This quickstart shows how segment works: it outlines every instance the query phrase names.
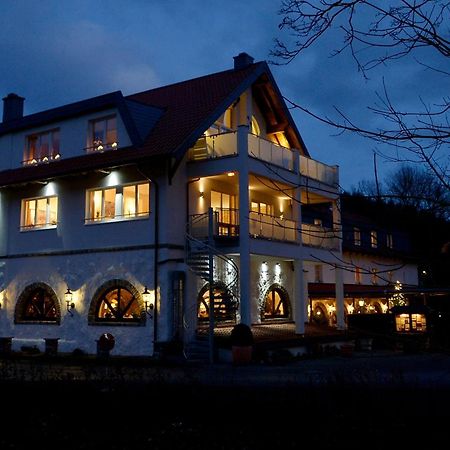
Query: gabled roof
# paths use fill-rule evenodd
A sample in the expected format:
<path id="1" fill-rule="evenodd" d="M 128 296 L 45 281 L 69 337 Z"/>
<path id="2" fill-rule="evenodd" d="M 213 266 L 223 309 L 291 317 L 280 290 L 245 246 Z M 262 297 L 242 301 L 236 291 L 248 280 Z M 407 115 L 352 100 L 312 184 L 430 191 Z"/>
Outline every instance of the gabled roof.
<path id="1" fill-rule="evenodd" d="M 146 135 L 161 115 L 162 111 L 157 108 L 147 105 L 136 104 L 136 102 L 126 101 L 120 91 L 116 91 L 110 93 L 43 111 L 4 123 L 0 123 L 0 136 L 5 134 L 43 126 L 90 113 L 100 111 L 111 108 L 117 108 L 119 111 L 131 141 L 134 145 L 139 146 L 143 141 L 142 134 Z M 141 125 L 143 116 L 145 119 L 147 129 L 144 133 L 139 127 Z"/>
<path id="2" fill-rule="evenodd" d="M 19 168 L 0 172 L 0 185 L 11 184 L 15 180 L 23 182 L 49 176 L 58 176 L 58 168 L 61 167 L 61 175 L 70 170 L 74 173 L 87 169 L 91 160 L 95 167 L 103 166 L 120 165 L 122 161 L 127 164 L 155 157 L 174 157 L 179 160 L 196 141 L 244 91 L 253 86 L 256 99 L 263 103 L 262 107 L 272 115 L 272 119 L 278 117 L 279 126 L 287 127 L 289 140 L 306 155 L 309 155 L 292 118 L 274 81 L 268 65 L 264 62 L 259 62 L 240 69 L 233 69 L 208 75 L 166 86 L 141 92 L 124 97 L 119 91 L 35 114 L 0 125 L 0 135 L 7 133 L 47 124 L 90 112 L 114 107 L 118 108 L 132 142 L 132 147 L 103 153 L 95 156 L 91 154 L 61 159 L 48 165 Z"/>
<path id="3" fill-rule="evenodd" d="M 162 108 L 165 112 L 145 141 L 143 146 L 150 155 L 163 154 L 174 154 L 178 156 L 194 144 L 201 134 L 246 90 L 258 80 L 260 86 L 264 83 L 269 84 L 279 97 L 277 107 L 284 105 L 284 119 L 292 128 L 297 136 L 296 144 L 307 154 L 306 148 L 300 137 L 293 120 L 285 104 L 266 63 L 259 62 L 238 70 L 233 69 L 130 95 L 125 98 Z"/>

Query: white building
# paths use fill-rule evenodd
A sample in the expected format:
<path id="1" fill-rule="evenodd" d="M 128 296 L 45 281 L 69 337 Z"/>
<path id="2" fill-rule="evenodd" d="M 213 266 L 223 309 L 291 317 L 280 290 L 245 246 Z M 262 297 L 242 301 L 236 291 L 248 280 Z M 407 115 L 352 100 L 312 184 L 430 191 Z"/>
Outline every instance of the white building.
<path id="1" fill-rule="evenodd" d="M 43 347 L 45 338 L 59 339 L 59 351 L 68 352 L 78 349 L 95 354 L 98 337 L 108 332 L 115 337 L 114 355 L 153 355 L 158 344 L 174 341 L 186 343 L 195 339 L 195 330 L 209 321 L 209 292 L 215 295 L 214 317 L 216 326 L 241 322 L 248 324 L 293 321 L 297 334 L 303 334 L 308 317 L 308 267 L 319 261 L 333 268 L 327 276 L 333 285 L 335 323 L 338 328 L 345 328 L 343 272 L 334 262 L 342 257 L 337 166 L 330 167 L 311 158 L 265 61 L 254 63 L 249 55 L 242 53 L 235 58 L 234 69 L 127 96 L 115 92 L 23 117 L 24 99 L 12 93 L 4 98 L 4 114 L 0 129 L 0 336 L 13 338 L 13 350 L 27 344 Z M 302 204 L 329 202 L 333 222 L 328 226 L 302 223 Z"/>

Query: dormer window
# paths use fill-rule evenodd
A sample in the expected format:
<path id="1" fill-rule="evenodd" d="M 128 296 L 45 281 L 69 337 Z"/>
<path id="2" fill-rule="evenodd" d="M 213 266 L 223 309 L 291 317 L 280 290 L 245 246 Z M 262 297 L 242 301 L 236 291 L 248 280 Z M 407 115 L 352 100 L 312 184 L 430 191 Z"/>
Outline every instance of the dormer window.
<path id="1" fill-rule="evenodd" d="M 111 115 L 113 116 L 104 117 L 90 121 L 89 128 L 89 134 L 87 150 L 89 152 L 95 152 L 115 149 L 118 147 L 117 134 L 117 124 L 116 115 Z"/>
<path id="2" fill-rule="evenodd" d="M 60 144 L 59 129 L 56 129 L 38 133 L 34 133 L 26 137 L 26 146 L 25 155 L 23 163 L 25 165 L 32 165 L 42 163 L 47 163 L 56 160 L 60 158 Z"/>

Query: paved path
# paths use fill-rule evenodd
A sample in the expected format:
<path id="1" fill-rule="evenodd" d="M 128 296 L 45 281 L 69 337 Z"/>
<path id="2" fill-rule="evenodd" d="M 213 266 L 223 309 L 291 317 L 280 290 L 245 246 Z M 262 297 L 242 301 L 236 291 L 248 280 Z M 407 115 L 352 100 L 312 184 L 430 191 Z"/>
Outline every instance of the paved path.
<path id="1" fill-rule="evenodd" d="M 400 352 L 356 352 L 349 356 L 325 356 L 314 359 L 304 359 L 276 365 L 274 364 L 254 363 L 237 367 L 230 363 L 210 364 L 168 362 L 168 363 L 142 361 L 130 363 L 125 360 L 75 362 L 65 363 L 63 358 L 54 361 L 40 360 L 0 360 L 0 380 L 14 380 L 37 381 L 54 380 L 95 381 L 194 384 L 221 386 L 266 386 L 270 387 L 291 386 L 316 386 L 337 384 L 383 386 L 410 386 L 440 388 L 450 388 L 450 354 L 430 353 L 408 354 Z"/>

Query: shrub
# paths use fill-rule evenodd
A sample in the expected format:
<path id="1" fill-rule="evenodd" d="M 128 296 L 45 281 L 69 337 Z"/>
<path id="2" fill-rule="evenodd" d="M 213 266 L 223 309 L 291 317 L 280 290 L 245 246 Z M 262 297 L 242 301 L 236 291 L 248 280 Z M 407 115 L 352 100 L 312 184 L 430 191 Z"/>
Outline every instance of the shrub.
<path id="1" fill-rule="evenodd" d="M 250 327 L 245 324 L 241 323 L 234 326 L 231 332 L 230 339 L 231 337 L 231 346 L 249 346 L 253 345 L 254 340 L 253 338 L 253 334 Z"/>

